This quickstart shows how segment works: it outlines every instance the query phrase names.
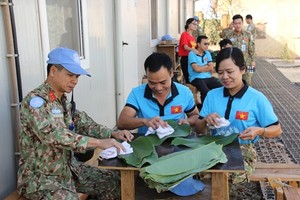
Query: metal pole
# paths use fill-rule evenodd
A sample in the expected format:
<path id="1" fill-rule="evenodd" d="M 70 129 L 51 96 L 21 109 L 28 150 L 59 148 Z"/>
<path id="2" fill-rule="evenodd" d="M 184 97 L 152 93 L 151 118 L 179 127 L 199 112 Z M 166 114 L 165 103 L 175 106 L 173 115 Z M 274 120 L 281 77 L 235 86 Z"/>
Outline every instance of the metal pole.
<path id="1" fill-rule="evenodd" d="M 8 0 L 4 0 L 0 5 L 2 6 L 4 21 L 7 45 L 7 54 L 6 56 L 8 60 L 8 64 L 11 80 L 11 97 L 12 117 L 14 126 L 12 127 L 14 132 L 15 132 L 15 154 L 17 155 L 19 152 L 19 136 L 20 126 L 19 107 L 18 90 L 17 79 L 17 75 L 15 63 L 15 59 L 16 55 L 14 49 L 14 42 L 12 28 L 10 11 L 9 7 L 13 5 L 13 4 L 8 2 Z"/>

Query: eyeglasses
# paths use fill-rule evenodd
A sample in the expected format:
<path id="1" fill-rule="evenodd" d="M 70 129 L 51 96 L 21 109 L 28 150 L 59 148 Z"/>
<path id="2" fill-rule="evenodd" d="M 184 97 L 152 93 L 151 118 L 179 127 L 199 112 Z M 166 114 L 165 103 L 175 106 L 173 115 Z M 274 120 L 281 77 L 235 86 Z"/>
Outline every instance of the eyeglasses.
<path id="1" fill-rule="evenodd" d="M 206 46 L 210 45 L 210 43 L 204 43 L 205 47 Z"/>
<path id="2" fill-rule="evenodd" d="M 197 26 L 199 24 L 197 23 L 190 23 L 193 25 Z"/>

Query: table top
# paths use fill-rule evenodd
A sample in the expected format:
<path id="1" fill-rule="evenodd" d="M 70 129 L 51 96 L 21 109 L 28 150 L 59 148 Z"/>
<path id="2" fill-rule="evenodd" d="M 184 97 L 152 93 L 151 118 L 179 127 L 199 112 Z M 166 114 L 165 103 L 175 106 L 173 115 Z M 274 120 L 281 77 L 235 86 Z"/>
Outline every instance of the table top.
<path id="1" fill-rule="evenodd" d="M 244 165 L 241 151 L 240 146 L 237 140 L 234 140 L 234 142 L 230 144 L 223 147 L 223 150 L 227 157 L 228 161 L 227 163 L 219 163 L 207 170 L 204 171 L 209 172 L 243 172 L 244 170 Z M 108 169 L 127 170 L 139 170 L 139 168 L 132 166 L 129 165 L 122 160 L 117 158 L 112 158 L 114 159 L 104 159 L 98 162 L 98 168 Z M 171 145 L 169 144 L 164 143 L 156 147 L 156 150 L 159 157 L 171 153 L 182 150 L 186 149 L 189 147 L 184 147 Z"/>
<path id="2" fill-rule="evenodd" d="M 156 46 L 161 47 L 175 47 L 179 44 L 175 43 L 167 43 L 165 44 L 159 44 Z"/>

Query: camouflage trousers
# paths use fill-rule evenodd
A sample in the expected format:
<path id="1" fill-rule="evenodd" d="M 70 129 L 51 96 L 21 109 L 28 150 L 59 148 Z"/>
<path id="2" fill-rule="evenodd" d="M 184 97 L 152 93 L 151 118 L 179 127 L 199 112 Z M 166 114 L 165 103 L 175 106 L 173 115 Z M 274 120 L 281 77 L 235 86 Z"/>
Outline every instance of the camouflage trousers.
<path id="1" fill-rule="evenodd" d="M 106 170 L 99 169 L 82 163 L 79 164 L 81 169 L 79 175 L 74 175 L 75 191 L 71 188 L 57 188 L 57 190 L 41 190 L 27 197 L 29 199 L 38 199 L 49 200 L 58 199 L 71 200 L 75 200 L 79 199 L 77 192 L 78 193 L 85 193 L 92 196 L 93 199 L 104 200 L 116 200 L 120 199 L 121 194 L 120 187 L 120 175 L 118 171 Z"/>
<path id="2" fill-rule="evenodd" d="M 250 87 L 252 84 L 252 77 L 253 73 L 249 73 L 247 70 L 243 75 L 242 77 L 244 81 L 245 80 Z"/>
<path id="3" fill-rule="evenodd" d="M 257 158 L 255 149 L 253 148 L 253 144 L 245 144 L 240 146 L 241 148 L 243 158 L 244 162 L 245 172 L 243 173 L 233 173 L 229 175 L 229 182 L 233 184 L 241 183 L 244 182 L 248 182 L 250 181 L 249 176 L 254 173 L 256 162 L 257 162 Z"/>

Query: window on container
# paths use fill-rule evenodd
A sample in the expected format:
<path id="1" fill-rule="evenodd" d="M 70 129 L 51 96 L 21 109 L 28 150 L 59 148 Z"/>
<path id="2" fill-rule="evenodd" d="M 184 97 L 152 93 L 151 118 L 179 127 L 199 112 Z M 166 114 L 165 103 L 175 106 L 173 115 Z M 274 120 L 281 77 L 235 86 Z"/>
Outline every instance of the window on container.
<path id="1" fill-rule="evenodd" d="M 46 0 L 47 18 L 48 32 L 49 36 L 49 40 L 50 50 L 59 46 L 62 47 L 67 47 L 76 50 L 79 54 L 81 58 L 85 57 L 83 33 L 82 16 L 82 5 L 81 0 Z"/>
<path id="2" fill-rule="evenodd" d="M 151 40 L 156 40 L 158 37 L 158 30 L 157 25 L 158 27 L 157 21 L 158 23 L 157 16 L 158 18 L 157 13 L 157 0 L 151 0 Z"/>

